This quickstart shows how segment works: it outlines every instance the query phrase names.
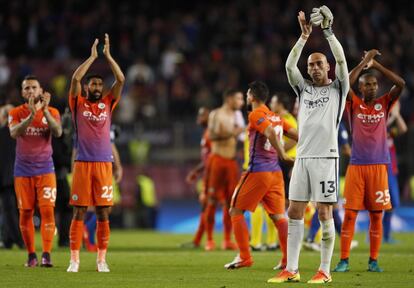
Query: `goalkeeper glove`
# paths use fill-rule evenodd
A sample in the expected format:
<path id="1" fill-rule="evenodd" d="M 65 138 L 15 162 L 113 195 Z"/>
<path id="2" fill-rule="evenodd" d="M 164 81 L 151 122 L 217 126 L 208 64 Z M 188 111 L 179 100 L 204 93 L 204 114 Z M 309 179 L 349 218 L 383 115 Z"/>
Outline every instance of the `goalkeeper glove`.
<path id="1" fill-rule="evenodd" d="M 319 8 L 320 9 L 320 13 L 323 17 L 323 19 L 321 23 L 321 27 L 323 30 L 323 31 L 325 38 L 329 37 L 329 36 L 333 35 L 332 27 L 333 19 L 334 18 L 332 13 L 328 7 L 324 5 Z"/>

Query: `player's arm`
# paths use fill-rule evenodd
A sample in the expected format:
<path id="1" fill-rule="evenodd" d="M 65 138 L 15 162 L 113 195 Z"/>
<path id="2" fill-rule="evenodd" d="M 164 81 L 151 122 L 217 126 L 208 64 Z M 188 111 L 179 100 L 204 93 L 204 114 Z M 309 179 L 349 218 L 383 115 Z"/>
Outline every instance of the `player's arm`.
<path id="1" fill-rule="evenodd" d="M 60 137 L 62 134 L 62 127 L 60 121 L 57 120 L 50 112 L 48 108 L 48 107 L 50 100 L 51 95 L 47 92 L 44 92 L 41 96 L 41 101 L 43 112 L 51 132 L 54 137 Z"/>
<path id="2" fill-rule="evenodd" d="M 347 93 L 343 95 L 347 95 L 350 86 L 349 81 L 348 69 L 346 60 L 344 52 L 342 46 L 332 31 L 333 15 L 329 8 L 324 5 L 320 7 L 320 13 L 323 17 L 323 20 L 321 26 L 324 35 L 329 45 L 336 62 L 335 73 L 337 79 L 341 82 L 343 91 Z"/>
<path id="3" fill-rule="evenodd" d="M 9 123 L 10 136 L 14 139 L 24 134 L 26 130 L 32 122 L 34 118 L 36 111 L 36 110 L 34 102 L 34 98 L 29 98 L 28 103 L 28 107 L 30 111 L 30 112 L 29 116 L 24 119 L 19 123 L 17 124 Z"/>
<path id="4" fill-rule="evenodd" d="M 351 151 L 352 153 L 351 147 L 349 143 L 346 143 L 342 145 L 341 148 L 341 153 L 346 156 L 349 157 L 351 156 Z"/>
<path id="5" fill-rule="evenodd" d="M 389 93 L 391 97 L 391 101 L 393 101 L 400 96 L 400 95 L 404 88 L 405 84 L 405 80 L 401 77 L 392 71 L 383 66 L 383 65 L 374 59 L 373 58 L 372 64 L 372 68 L 373 68 L 379 71 L 392 82 L 394 83 L 393 87 L 390 89 Z"/>
<path id="6" fill-rule="evenodd" d="M 115 144 L 113 142 L 111 145 L 113 157 L 114 158 L 113 167 L 113 175 L 116 182 L 118 183 L 122 180 L 123 172 L 122 164 L 121 164 L 119 152 Z"/>
<path id="7" fill-rule="evenodd" d="M 365 54 L 361 61 L 357 66 L 353 68 L 349 74 L 349 78 L 350 86 L 352 87 L 358 79 L 358 78 L 362 71 L 368 69 L 372 64 L 372 62 L 375 56 L 380 55 L 381 55 L 379 51 L 376 49 L 372 49 L 367 52 L 365 52 Z"/>
<path id="8" fill-rule="evenodd" d="M 398 135 L 405 134 L 408 130 L 405 120 L 403 118 L 400 113 L 400 103 L 397 101 L 393 107 L 390 112 L 390 116 L 388 120 L 387 126 L 392 126 L 395 122 L 395 128 L 397 129 L 392 129 L 391 127 L 390 131 L 391 135 L 394 137 Z"/>
<path id="9" fill-rule="evenodd" d="M 312 27 L 310 23 L 306 23 L 305 15 L 303 11 L 299 11 L 298 19 L 302 33 L 299 39 L 294 46 L 290 52 L 287 59 L 285 66 L 289 83 L 293 88 L 299 84 L 304 81 L 303 77 L 300 71 L 297 66 L 297 64 L 305 44 L 312 31 Z"/>
<path id="10" fill-rule="evenodd" d="M 188 184 L 192 184 L 203 171 L 205 166 L 203 161 L 199 162 L 194 168 L 190 170 L 186 177 L 186 181 Z"/>
<path id="11" fill-rule="evenodd" d="M 270 143 L 276 150 L 281 160 L 288 162 L 293 162 L 293 160 L 287 155 L 285 150 L 282 144 L 279 140 L 276 132 L 275 129 L 273 129 L 272 125 L 269 125 L 263 132 L 263 133 Z"/>
<path id="12" fill-rule="evenodd" d="M 111 89 L 111 94 L 113 95 L 114 99 L 118 99 L 121 95 L 121 93 L 123 86 L 125 82 L 125 77 L 119 66 L 116 62 L 112 57 L 110 51 L 110 46 L 109 35 L 105 33 L 105 43 L 104 47 L 103 52 L 115 77 L 115 81 L 112 86 Z"/>
<path id="13" fill-rule="evenodd" d="M 90 57 L 77 68 L 74 73 L 71 80 L 70 91 L 71 98 L 72 97 L 77 97 L 78 95 L 81 91 L 81 81 L 89 69 L 92 64 L 98 57 L 97 47 L 99 40 L 95 39 L 91 49 L 91 53 Z"/>

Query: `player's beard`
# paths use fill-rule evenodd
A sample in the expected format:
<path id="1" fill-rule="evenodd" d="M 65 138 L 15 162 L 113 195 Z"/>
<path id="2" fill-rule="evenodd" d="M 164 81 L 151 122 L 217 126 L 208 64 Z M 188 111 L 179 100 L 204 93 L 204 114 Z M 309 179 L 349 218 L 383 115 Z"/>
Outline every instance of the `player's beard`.
<path id="1" fill-rule="evenodd" d="M 102 93 L 98 91 L 94 90 L 96 91 L 90 91 L 89 89 L 88 94 L 88 100 L 92 102 L 94 102 L 99 101 L 102 97 Z"/>
<path id="2" fill-rule="evenodd" d="M 36 104 L 41 101 L 41 95 L 37 95 L 39 96 L 35 96 L 33 97 L 34 99 L 34 104 Z M 29 97 L 25 99 L 25 102 L 28 103 L 30 98 L 33 98 L 31 97 Z"/>

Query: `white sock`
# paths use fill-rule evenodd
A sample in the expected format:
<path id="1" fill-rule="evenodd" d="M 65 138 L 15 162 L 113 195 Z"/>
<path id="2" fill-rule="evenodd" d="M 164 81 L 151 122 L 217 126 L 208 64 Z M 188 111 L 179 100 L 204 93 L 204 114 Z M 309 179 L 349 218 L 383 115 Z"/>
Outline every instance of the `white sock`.
<path id="1" fill-rule="evenodd" d="M 320 267 L 319 269 L 329 275 L 330 274 L 330 270 L 331 260 L 334 248 L 335 240 L 335 231 L 334 220 L 330 219 L 325 221 L 320 221 L 322 231 L 321 248 L 321 262 Z"/>
<path id="2" fill-rule="evenodd" d="M 304 234 L 304 219 L 298 220 L 292 219 L 288 219 L 288 226 L 287 249 L 287 265 L 286 269 L 290 272 L 294 272 L 298 271 L 298 267 L 299 257 L 301 247 Z"/>

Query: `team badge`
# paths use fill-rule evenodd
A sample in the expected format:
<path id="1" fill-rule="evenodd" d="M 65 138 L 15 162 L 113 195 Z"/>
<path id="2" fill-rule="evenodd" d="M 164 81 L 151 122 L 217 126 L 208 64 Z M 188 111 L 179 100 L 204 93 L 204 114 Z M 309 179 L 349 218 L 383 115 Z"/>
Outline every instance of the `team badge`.
<path id="1" fill-rule="evenodd" d="M 46 117 L 42 117 L 42 120 L 41 120 L 43 124 L 47 125 L 48 123 Z"/>
<path id="2" fill-rule="evenodd" d="M 328 88 L 324 87 L 326 88 L 323 88 L 320 92 L 321 95 L 324 96 L 328 93 Z"/>
<path id="3" fill-rule="evenodd" d="M 103 109 L 107 106 L 103 103 L 99 103 L 98 106 L 99 109 Z"/>
<path id="4" fill-rule="evenodd" d="M 382 105 L 378 103 L 376 104 L 375 104 L 374 108 L 376 111 L 380 111 L 382 109 Z"/>
<path id="5" fill-rule="evenodd" d="M 75 201 L 79 200 L 78 199 L 78 195 L 77 194 L 73 194 L 72 196 L 72 200 Z"/>

